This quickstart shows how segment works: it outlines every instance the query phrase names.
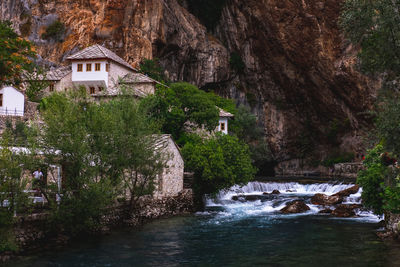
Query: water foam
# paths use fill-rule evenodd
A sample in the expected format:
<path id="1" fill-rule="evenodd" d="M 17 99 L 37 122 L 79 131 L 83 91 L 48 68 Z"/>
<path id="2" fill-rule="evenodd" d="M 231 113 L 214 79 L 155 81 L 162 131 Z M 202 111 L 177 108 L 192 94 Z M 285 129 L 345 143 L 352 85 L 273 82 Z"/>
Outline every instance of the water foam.
<path id="1" fill-rule="evenodd" d="M 317 215 L 321 209 L 326 208 L 321 206 L 310 204 L 311 196 L 320 193 L 328 195 L 332 195 L 338 192 L 354 186 L 354 184 L 332 183 L 301 184 L 296 182 L 283 183 L 271 182 L 251 182 L 244 186 L 240 186 L 236 185 L 226 190 L 221 191 L 216 198 L 207 197 L 206 204 L 207 208 L 215 207 L 219 207 L 221 211 L 214 211 L 215 219 L 214 223 L 228 220 L 229 221 L 239 219 L 250 216 L 262 216 L 287 217 Z M 285 207 L 288 202 L 298 199 L 304 200 L 311 210 L 299 214 L 287 215 L 280 213 L 280 210 Z M 382 219 L 369 211 L 360 209 L 356 210 L 357 218 L 351 218 L 349 219 L 359 220 L 367 222 L 376 222 Z M 343 204 L 361 204 L 361 198 L 362 188 L 358 192 L 349 196 L 344 199 Z M 253 201 L 246 201 L 243 197 L 236 201 L 232 200 L 233 196 L 242 196 L 256 195 L 260 196 L 260 199 Z M 278 190 L 281 194 L 272 196 L 272 199 L 261 197 L 265 193 L 269 194 L 274 190 Z"/>

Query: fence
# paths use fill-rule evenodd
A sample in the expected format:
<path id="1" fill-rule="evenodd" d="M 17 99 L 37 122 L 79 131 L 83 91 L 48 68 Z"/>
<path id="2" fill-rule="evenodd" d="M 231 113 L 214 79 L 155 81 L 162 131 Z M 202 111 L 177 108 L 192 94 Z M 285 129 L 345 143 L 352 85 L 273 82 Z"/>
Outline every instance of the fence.
<path id="1" fill-rule="evenodd" d="M 0 116 L 24 116 L 24 110 L 20 110 L 14 109 L 14 110 L 6 108 L 4 109 L 5 108 L 0 108 Z"/>

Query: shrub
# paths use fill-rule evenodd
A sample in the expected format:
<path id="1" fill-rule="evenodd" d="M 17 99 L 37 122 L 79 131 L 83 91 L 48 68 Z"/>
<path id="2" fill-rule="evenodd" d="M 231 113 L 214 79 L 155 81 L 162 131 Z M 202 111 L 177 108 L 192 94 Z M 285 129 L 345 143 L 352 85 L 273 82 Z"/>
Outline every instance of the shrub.
<path id="1" fill-rule="evenodd" d="M 231 67 L 235 72 L 239 73 L 239 74 L 244 72 L 245 66 L 245 65 L 239 53 L 235 52 L 231 53 L 229 61 Z"/>
<path id="2" fill-rule="evenodd" d="M 65 31 L 65 27 L 64 25 L 61 21 L 57 20 L 55 21 L 47 27 L 46 31 L 41 35 L 42 39 L 46 39 L 47 40 L 52 39 L 57 41 L 61 41 L 61 39 Z"/>
<path id="3" fill-rule="evenodd" d="M 362 195 L 363 203 L 366 207 L 371 208 L 374 212 L 379 214 L 383 213 L 384 191 L 384 181 L 387 174 L 388 168 L 383 165 L 382 161 L 380 156 L 383 151 L 383 145 L 377 145 L 376 147 L 368 151 L 368 152 L 363 163 L 365 167 L 365 170 L 362 170 L 358 173 L 357 182 L 363 189 Z"/>
<path id="4" fill-rule="evenodd" d="M 250 152 L 248 146 L 236 137 L 225 135 L 217 135 L 216 137 L 195 143 L 187 143 L 181 151 L 185 160 L 186 169 L 195 173 L 194 191 L 198 196 L 204 194 L 216 194 L 219 190 L 227 188 L 236 184 L 244 184 L 253 179 L 256 172 L 256 168 L 252 166 Z"/>
<path id="5" fill-rule="evenodd" d="M 344 153 L 339 153 L 331 155 L 327 158 L 324 160 L 323 160 L 321 164 L 326 167 L 330 167 L 338 163 L 343 163 L 350 162 L 354 160 L 354 153 L 352 152 L 346 152 Z"/>

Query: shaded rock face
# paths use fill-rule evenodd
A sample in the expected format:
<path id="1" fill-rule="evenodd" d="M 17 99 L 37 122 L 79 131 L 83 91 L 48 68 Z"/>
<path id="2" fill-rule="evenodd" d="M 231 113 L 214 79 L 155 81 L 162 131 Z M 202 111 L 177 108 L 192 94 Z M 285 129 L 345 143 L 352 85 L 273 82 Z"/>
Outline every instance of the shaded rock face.
<path id="1" fill-rule="evenodd" d="M 339 142 L 346 143 L 346 149 L 355 150 L 352 146 L 359 140 L 360 127 L 369 122 L 361 113 L 370 109 L 377 84 L 369 80 L 353 70 L 355 50 L 342 39 L 337 24 L 341 1 L 333 0 L 320 1 L 316 0 L 293 1 L 285 0 L 231 0 L 223 10 L 220 22 L 211 36 L 200 22 L 175 0 L 97 0 L 72 1 L 64 0 L 52 1 L 4 0 L 0 2 L 0 19 L 11 20 L 17 31 L 37 44 L 39 54 L 44 58 L 58 63 L 79 49 L 95 43 L 99 43 L 114 51 L 136 67 L 141 59 L 158 57 L 165 68 L 167 76 L 174 81 L 185 80 L 205 89 L 213 89 L 221 95 L 234 98 L 240 103 L 251 104 L 253 112 L 257 114 L 260 122 L 265 128 L 266 136 L 278 161 L 298 157 L 302 154 L 304 145 L 315 144 L 315 151 L 327 151 L 327 134 L 334 118 L 342 124 Z M 59 18 L 66 26 L 67 30 L 61 42 L 52 40 L 46 41 L 40 38 L 46 27 Z M 232 52 L 238 53 L 246 66 L 241 74 L 230 68 L 229 59 Z"/>
<path id="2" fill-rule="evenodd" d="M 294 213 L 301 213 L 310 210 L 310 208 L 306 205 L 304 201 L 300 200 L 293 200 L 295 201 L 288 202 L 284 208 L 280 210 L 281 212 L 285 214 Z"/>

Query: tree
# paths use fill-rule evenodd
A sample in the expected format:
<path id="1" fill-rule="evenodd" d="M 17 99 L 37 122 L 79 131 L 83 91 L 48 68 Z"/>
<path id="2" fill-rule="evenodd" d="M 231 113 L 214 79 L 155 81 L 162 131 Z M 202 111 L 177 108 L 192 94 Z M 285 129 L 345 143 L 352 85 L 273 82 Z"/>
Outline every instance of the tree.
<path id="1" fill-rule="evenodd" d="M 383 209 L 384 195 L 383 197 L 385 176 L 389 173 L 387 167 L 383 165 L 380 156 L 384 150 L 382 145 L 378 145 L 369 151 L 364 161 L 365 170 L 360 171 L 357 178 L 357 182 L 363 189 L 362 195 L 363 203 L 366 207 L 373 209 L 375 213 L 379 214 L 383 214 Z"/>
<path id="2" fill-rule="evenodd" d="M 188 143 L 183 147 L 182 151 L 185 161 L 186 169 L 195 173 L 194 191 L 198 197 L 204 194 L 216 194 L 219 190 L 228 188 L 236 184 L 245 184 L 254 178 L 256 172 L 256 168 L 252 166 L 249 149 L 247 145 L 234 136 L 217 134 L 219 135 L 209 139 L 200 140 L 196 143 Z"/>
<path id="3" fill-rule="evenodd" d="M 192 128 L 204 126 L 204 128 L 210 131 L 214 130 L 218 126 L 219 111 L 214 100 L 214 96 L 198 89 L 196 86 L 186 83 L 174 83 L 168 88 L 159 88 L 156 92 L 156 94 L 148 97 L 142 101 L 142 107 L 148 107 L 149 113 L 153 118 L 161 124 L 161 128 L 163 133 L 171 134 L 175 140 L 179 141 L 185 131 L 185 127 L 188 126 Z"/>
<path id="4" fill-rule="evenodd" d="M 346 35 L 353 44 L 360 45 L 361 49 L 359 56 L 361 63 L 361 69 L 366 72 L 372 73 L 377 72 L 386 72 L 395 73 L 397 77 L 400 73 L 400 20 L 399 5 L 398 1 L 388 0 L 379 0 L 375 1 L 363 0 L 346 0 L 343 7 L 343 11 L 340 18 L 340 23 Z"/>
<path id="5" fill-rule="evenodd" d="M 12 231 L 14 220 L 14 215 L 21 212 L 25 212 L 30 208 L 28 197 L 24 192 L 26 188 L 27 182 L 23 175 L 23 168 L 29 168 L 30 165 L 29 156 L 21 152 L 17 153 L 12 151 L 12 146 L 10 142 L 11 137 L 9 131 L 2 134 L 0 153 L 0 252 L 7 251 L 14 251 L 18 249 L 13 231 Z"/>
<path id="6" fill-rule="evenodd" d="M 15 32 L 11 27 L 11 23 L 4 21 L 0 21 L 0 85 L 19 85 L 22 81 L 23 70 L 28 71 L 32 70 L 34 65 L 31 59 L 35 58 L 35 51 L 30 42 L 18 36 Z"/>
<path id="7" fill-rule="evenodd" d="M 50 82 L 46 80 L 46 72 L 43 68 L 36 66 L 31 70 L 33 71 L 25 72 L 24 76 L 26 85 L 26 94 L 29 100 L 35 102 L 39 102 L 42 96 L 42 94 L 45 88 L 47 88 L 50 84 Z"/>
<path id="8" fill-rule="evenodd" d="M 77 91 L 71 90 L 68 95 L 64 93 L 55 93 L 44 100 L 42 110 L 43 125 L 39 125 L 36 139 L 43 154 L 44 160 L 47 166 L 58 164 L 63 166 L 64 182 L 61 194 L 61 200 L 59 204 L 49 198 L 53 208 L 52 224 L 75 234 L 84 231 L 96 230 L 107 207 L 112 204 L 116 197 L 129 195 L 129 201 L 132 210 L 135 203 L 140 196 L 152 194 L 155 180 L 164 167 L 166 157 L 160 149 L 160 145 L 156 142 L 157 136 L 152 134 L 158 131 L 147 117 L 146 110 L 141 109 L 138 102 L 127 93 L 109 101 L 97 104 L 90 99 L 83 87 Z"/>
<path id="9" fill-rule="evenodd" d="M 156 59 L 143 59 L 139 67 L 139 71 L 144 74 L 155 80 L 162 82 L 168 82 L 164 74 L 164 69 L 160 66 L 159 59 L 155 58 Z"/>

